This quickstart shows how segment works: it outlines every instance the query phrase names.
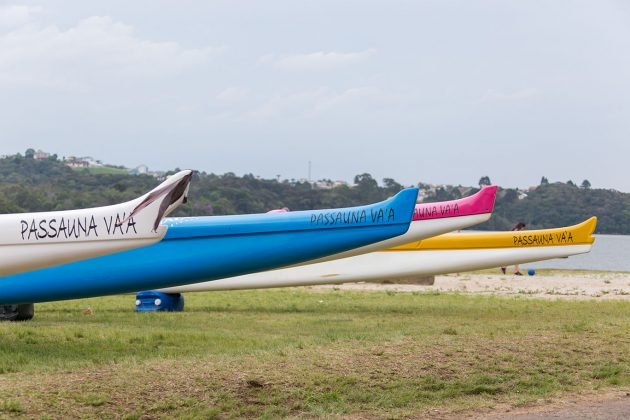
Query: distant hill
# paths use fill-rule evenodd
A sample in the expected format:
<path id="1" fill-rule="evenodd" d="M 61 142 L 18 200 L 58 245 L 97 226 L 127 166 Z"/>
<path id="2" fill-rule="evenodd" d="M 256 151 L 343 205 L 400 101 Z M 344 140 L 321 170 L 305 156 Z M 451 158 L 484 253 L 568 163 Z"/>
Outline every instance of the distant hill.
<path id="1" fill-rule="evenodd" d="M 260 179 L 250 174 L 240 177 L 230 173 L 219 175 L 201 172 L 195 174 L 191 188 L 190 203 L 177 210 L 176 216 L 238 214 L 262 212 L 283 207 L 297 210 L 352 206 L 383 200 L 399 191 L 403 186 L 392 179 L 385 179 L 382 186 L 368 174 L 357 175 L 354 186 L 340 185 L 330 188 L 316 188 L 308 182 L 284 181 Z M 0 213 L 11 213 L 70 209 L 118 203 L 138 196 L 154 187 L 159 182 L 151 176 L 107 173 L 72 169 L 57 160 L 38 160 L 18 155 L 0 159 Z M 485 230 L 508 230 L 519 221 L 526 223 L 528 228 L 545 228 L 575 224 L 593 215 L 599 216 L 598 233 L 630 234 L 630 194 L 609 190 L 579 188 L 572 184 L 552 183 L 539 186 L 521 199 L 522 193 L 512 189 L 500 189 L 494 215 L 489 222 L 474 228 Z M 476 192 L 478 188 L 445 186 L 436 189 L 424 198 L 425 202 L 453 199 Z"/>
<path id="2" fill-rule="evenodd" d="M 528 229 L 561 226 L 578 223 L 592 216 L 598 216 L 597 233 L 622 234 L 630 234 L 630 194 L 612 190 L 598 189 L 583 189 L 571 184 L 559 183 L 551 183 L 546 185 L 541 185 L 533 191 L 529 192 L 527 197 L 521 200 L 515 197 L 514 190 L 502 190 L 498 199 L 493 216 L 490 221 L 478 227 L 482 229 L 495 230 L 502 230 L 510 228 L 519 221 L 526 223 Z"/>
<path id="3" fill-rule="evenodd" d="M 86 169 L 74 169 L 57 160 L 37 160 L 18 155 L 0 159 L 0 213 L 59 210 L 112 204 L 134 198 L 153 188 L 159 181 L 148 175 L 132 175 L 124 173 L 103 173 Z M 271 209 L 286 207 L 296 210 L 358 205 L 382 200 L 398 192 L 403 187 L 393 182 L 389 187 L 380 187 L 369 175 L 357 177 L 358 185 L 352 188 L 344 185 L 328 189 L 316 189 L 309 183 L 259 179 L 252 175 L 239 177 L 231 173 L 220 175 L 202 173 L 195 173 L 191 187 L 191 203 L 178 209 L 178 215 L 217 215 L 265 212 Z M 165 174 L 175 173 L 178 169 Z"/>

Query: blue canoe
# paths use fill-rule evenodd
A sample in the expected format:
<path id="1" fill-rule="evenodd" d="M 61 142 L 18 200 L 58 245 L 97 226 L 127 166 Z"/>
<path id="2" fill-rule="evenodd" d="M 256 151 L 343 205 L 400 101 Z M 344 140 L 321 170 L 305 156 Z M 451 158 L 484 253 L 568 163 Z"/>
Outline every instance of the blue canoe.
<path id="1" fill-rule="evenodd" d="M 142 248 L 45 269 L 0 278 L 0 305 L 20 304 L 100 296 L 141 290 L 156 289 L 234 276 L 291 265 L 357 248 L 404 234 L 408 229 L 412 218 L 418 190 L 413 188 L 401 192 L 391 199 L 372 205 L 351 208 L 267 214 L 163 219 L 168 228 L 165 238 L 159 243 Z"/>

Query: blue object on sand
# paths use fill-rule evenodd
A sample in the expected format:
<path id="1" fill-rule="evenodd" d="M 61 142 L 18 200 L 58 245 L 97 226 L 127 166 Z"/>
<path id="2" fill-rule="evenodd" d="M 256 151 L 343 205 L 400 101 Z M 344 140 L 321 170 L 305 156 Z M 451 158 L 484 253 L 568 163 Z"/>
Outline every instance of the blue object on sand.
<path id="1" fill-rule="evenodd" d="M 136 312 L 152 312 L 156 311 L 179 312 L 183 311 L 184 307 L 184 296 L 178 293 L 174 294 L 165 293 L 154 291 L 144 291 L 136 294 Z"/>
<path id="2" fill-rule="evenodd" d="M 534 269 L 529 269 L 528 271 L 528 275 L 531 276 L 535 275 L 536 274 L 536 270 Z"/>

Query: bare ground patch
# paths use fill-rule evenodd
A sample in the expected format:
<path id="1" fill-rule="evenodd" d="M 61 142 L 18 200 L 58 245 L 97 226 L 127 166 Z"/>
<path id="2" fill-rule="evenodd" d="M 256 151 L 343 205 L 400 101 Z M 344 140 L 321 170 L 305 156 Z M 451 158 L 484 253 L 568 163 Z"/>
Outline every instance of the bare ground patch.
<path id="1" fill-rule="evenodd" d="M 329 286 L 317 286 L 313 288 L 336 288 L 342 290 L 365 291 L 376 291 L 380 290 L 396 292 L 439 293 L 455 292 L 460 293 L 505 296 L 516 296 L 547 299 L 562 299 L 583 300 L 587 299 L 606 300 L 630 300 L 630 273 L 600 272 L 579 272 L 554 270 L 549 273 L 532 276 L 520 276 L 485 273 L 481 274 L 473 273 L 452 274 L 436 276 L 435 284 L 430 286 L 411 284 L 391 284 L 357 283 Z"/>

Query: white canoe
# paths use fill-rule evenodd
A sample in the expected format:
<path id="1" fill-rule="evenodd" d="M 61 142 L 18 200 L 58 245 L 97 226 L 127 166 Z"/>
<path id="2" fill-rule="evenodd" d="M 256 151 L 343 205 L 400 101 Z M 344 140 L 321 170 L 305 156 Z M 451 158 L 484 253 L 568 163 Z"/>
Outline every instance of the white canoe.
<path id="1" fill-rule="evenodd" d="M 164 293 L 175 293 L 301 286 L 355 282 L 406 279 L 414 277 L 468 271 L 566 257 L 589 252 L 595 239 L 592 235 L 597 223 L 594 217 L 580 224 L 564 228 L 514 232 L 458 233 L 448 234 L 384 251 L 326 262 L 258 273 L 189 285 L 157 290 Z"/>
<path id="2" fill-rule="evenodd" d="M 186 200 L 192 171 L 182 171 L 174 175 L 150 192 L 134 200 L 116 205 L 76 210 L 0 215 L 0 277 L 119 252 L 156 243 L 162 239 L 168 229 L 160 225 L 161 219 Z"/>

